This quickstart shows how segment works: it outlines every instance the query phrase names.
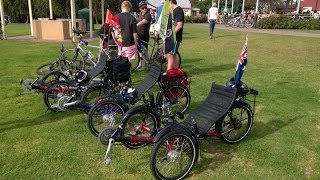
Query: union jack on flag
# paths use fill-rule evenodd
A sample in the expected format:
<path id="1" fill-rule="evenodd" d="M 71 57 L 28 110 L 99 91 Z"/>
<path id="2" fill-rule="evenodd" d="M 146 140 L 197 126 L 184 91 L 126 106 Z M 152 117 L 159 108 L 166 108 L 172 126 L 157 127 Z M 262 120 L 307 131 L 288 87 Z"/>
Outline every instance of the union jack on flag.
<path id="1" fill-rule="evenodd" d="M 235 85 L 237 88 L 240 87 L 241 83 L 239 82 L 241 82 L 241 78 L 243 74 L 247 64 L 247 43 L 248 39 L 246 36 L 246 40 L 242 50 L 240 54 L 240 55 L 237 66 L 235 75 L 234 79 L 236 80 L 234 81 Z"/>

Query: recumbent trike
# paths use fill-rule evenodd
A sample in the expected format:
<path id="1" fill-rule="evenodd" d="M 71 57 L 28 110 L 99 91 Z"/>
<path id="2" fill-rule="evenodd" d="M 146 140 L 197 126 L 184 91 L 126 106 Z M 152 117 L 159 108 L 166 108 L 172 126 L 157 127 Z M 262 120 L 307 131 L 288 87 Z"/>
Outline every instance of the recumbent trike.
<path id="1" fill-rule="evenodd" d="M 109 165 L 111 161 L 109 155 L 113 142 L 125 142 L 133 144 L 138 143 L 143 144 L 154 143 L 150 161 L 150 167 L 153 175 L 158 179 L 181 179 L 188 175 L 199 156 L 200 150 L 198 138 L 214 137 L 218 137 L 227 143 L 235 143 L 240 141 L 246 137 L 252 128 L 255 104 L 256 95 L 258 95 L 258 91 L 248 88 L 244 83 L 234 86 L 234 80 L 232 77 L 225 87 L 213 83 L 211 90 L 206 100 L 191 113 L 190 116 L 180 123 L 175 120 L 175 116 L 184 119 L 181 113 L 171 114 L 172 123 L 168 123 L 165 127 L 157 129 L 153 129 L 147 126 L 147 123 L 142 123 L 144 130 L 149 132 L 149 136 L 138 136 L 140 135 L 124 136 L 121 132 L 121 125 L 115 130 L 108 129 L 103 130 L 99 136 L 101 143 L 108 144 L 108 146 L 104 161 L 105 165 Z M 253 110 L 246 97 L 249 94 L 253 95 Z M 129 110 L 124 116 L 124 121 L 133 112 Z M 152 112 L 152 106 L 145 106 L 149 113 Z M 153 111 L 155 116 L 158 117 L 157 112 Z"/>

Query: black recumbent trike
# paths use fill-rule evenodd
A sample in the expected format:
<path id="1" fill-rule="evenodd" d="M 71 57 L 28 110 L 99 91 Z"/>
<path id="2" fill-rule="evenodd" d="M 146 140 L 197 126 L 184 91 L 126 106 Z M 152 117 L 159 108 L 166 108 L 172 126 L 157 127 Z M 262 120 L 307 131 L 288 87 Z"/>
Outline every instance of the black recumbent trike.
<path id="1" fill-rule="evenodd" d="M 254 114 L 255 102 L 258 91 L 251 89 L 243 82 L 239 82 L 236 86 L 233 77 L 226 86 L 218 85 L 213 83 L 211 90 L 206 100 L 199 106 L 183 121 L 179 123 L 175 120 L 176 116 L 183 120 L 183 115 L 180 113 L 171 113 L 170 117 L 173 122 L 164 123 L 158 128 L 149 127 L 147 121 L 142 118 L 141 121 L 140 130 L 148 132 L 148 133 L 133 134 L 128 136 L 123 134 L 123 129 L 124 123 L 120 124 L 117 129 L 112 129 L 108 128 L 102 131 L 99 135 L 101 143 L 108 145 L 104 160 L 105 165 L 110 165 L 111 159 L 109 155 L 113 143 L 118 142 L 127 143 L 133 145 L 140 145 L 154 143 L 153 149 L 150 158 L 150 168 L 155 178 L 160 179 L 183 179 L 192 169 L 195 163 L 199 158 L 200 148 L 198 139 L 209 137 L 219 137 L 225 142 L 230 144 L 239 142 L 247 136 L 252 127 Z M 150 103 L 146 103 L 140 108 L 149 113 L 153 113 L 154 117 L 159 118 L 158 112 L 153 111 L 152 105 L 153 99 L 149 99 Z M 137 107 L 134 107 L 124 114 L 123 122 L 134 114 Z M 253 99 L 247 99 L 248 95 L 253 95 Z M 253 103 L 253 109 L 251 106 Z"/>

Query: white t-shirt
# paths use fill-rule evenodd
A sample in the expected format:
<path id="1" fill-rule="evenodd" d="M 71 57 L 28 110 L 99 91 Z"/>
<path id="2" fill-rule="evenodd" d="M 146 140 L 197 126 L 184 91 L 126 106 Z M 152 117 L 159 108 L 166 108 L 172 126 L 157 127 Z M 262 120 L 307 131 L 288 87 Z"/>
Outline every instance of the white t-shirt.
<path id="1" fill-rule="evenodd" d="M 211 7 L 208 12 L 209 19 L 214 20 L 218 19 L 217 18 L 218 10 L 219 9 L 215 7 Z"/>

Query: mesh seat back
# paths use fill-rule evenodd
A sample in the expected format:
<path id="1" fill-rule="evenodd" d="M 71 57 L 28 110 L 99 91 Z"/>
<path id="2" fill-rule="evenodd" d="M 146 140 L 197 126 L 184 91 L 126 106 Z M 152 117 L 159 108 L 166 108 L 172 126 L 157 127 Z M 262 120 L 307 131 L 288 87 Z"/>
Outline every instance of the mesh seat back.
<path id="1" fill-rule="evenodd" d="M 232 105 L 236 96 L 236 89 L 231 89 L 225 86 L 218 85 L 213 83 L 211 90 L 208 96 L 205 101 L 192 112 L 190 113 L 189 117 L 182 122 L 182 124 L 193 127 L 193 123 L 192 120 L 194 120 L 197 124 L 200 136 L 202 134 L 206 134 L 215 122 L 225 117 L 225 116 Z"/>
<path id="2" fill-rule="evenodd" d="M 151 66 L 150 71 L 147 77 L 140 82 L 135 89 L 135 102 L 141 99 L 142 95 L 144 94 L 155 85 L 160 77 L 161 73 L 161 69 L 160 65 L 159 65 L 155 63 Z"/>
<path id="3" fill-rule="evenodd" d="M 92 79 L 94 78 L 101 73 L 104 69 L 105 68 L 108 57 L 107 55 L 101 52 L 99 58 L 98 62 L 94 68 L 89 71 L 88 74 L 89 78 Z"/>

